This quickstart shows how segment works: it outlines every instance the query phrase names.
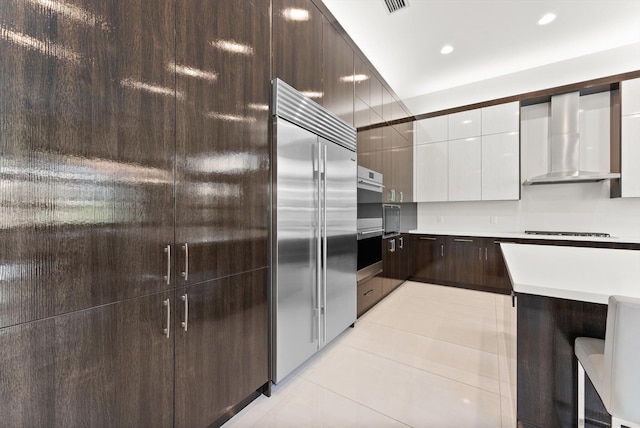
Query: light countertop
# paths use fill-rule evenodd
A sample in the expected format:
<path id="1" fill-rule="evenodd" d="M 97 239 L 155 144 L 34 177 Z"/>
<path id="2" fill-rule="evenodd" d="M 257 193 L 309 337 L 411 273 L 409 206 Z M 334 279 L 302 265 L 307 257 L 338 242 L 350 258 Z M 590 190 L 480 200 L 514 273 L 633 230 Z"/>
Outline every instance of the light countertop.
<path id="1" fill-rule="evenodd" d="M 516 243 L 500 243 L 515 292 L 589 302 L 607 304 L 609 295 L 619 295 L 640 298 L 640 251 L 633 250 L 584 247 L 535 245 Z"/>
<path id="2" fill-rule="evenodd" d="M 556 240 L 579 241 L 600 242 L 625 243 L 640 244 L 640 237 L 624 236 L 615 236 L 603 238 L 594 237 L 570 236 L 548 235 L 536 235 L 526 234 L 522 231 L 516 232 L 484 232 L 441 230 L 419 229 L 407 231 L 411 234 L 438 235 L 461 236 L 486 237 L 518 239 L 547 240 Z"/>

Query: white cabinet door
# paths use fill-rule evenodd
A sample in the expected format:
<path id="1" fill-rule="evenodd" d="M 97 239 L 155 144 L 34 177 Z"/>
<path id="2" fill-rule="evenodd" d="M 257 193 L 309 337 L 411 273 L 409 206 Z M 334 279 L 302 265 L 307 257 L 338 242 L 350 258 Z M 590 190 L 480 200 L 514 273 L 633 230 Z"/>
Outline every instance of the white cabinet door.
<path id="1" fill-rule="evenodd" d="M 482 123 L 482 135 L 488 135 L 508 132 L 519 131 L 519 102 L 514 102 L 501 104 L 483 108 L 481 109 Z"/>
<path id="2" fill-rule="evenodd" d="M 416 144 L 421 144 L 445 141 L 448 139 L 448 119 L 447 115 L 446 115 L 415 121 L 415 138 Z"/>
<path id="3" fill-rule="evenodd" d="M 454 140 L 463 138 L 476 137 L 481 135 L 481 110 L 478 109 L 471 110 L 448 115 L 448 136 L 449 140 Z"/>
<path id="4" fill-rule="evenodd" d="M 416 156 L 414 173 L 416 178 L 415 183 L 415 192 L 416 202 L 423 202 L 448 201 L 448 143 L 444 141 L 436 143 L 416 145 Z"/>
<path id="5" fill-rule="evenodd" d="M 482 200 L 517 200 L 520 196 L 520 183 L 519 132 L 510 132 L 485 136 L 482 136 Z"/>
<path id="6" fill-rule="evenodd" d="M 621 136 L 621 175 L 622 197 L 640 197 L 640 113 L 633 115 L 622 117 Z"/>
<path id="7" fill-rule="evenodd" d="M 621 82 L 621 112 L 622 116 L 640 113 L 640 78 L 629 80 Z"/>
<path id="8" fill-rule="evenodd" d="M 472 201 L 481 200 L 481 137 L 474 137 L 449 141 L 449 165 L 448 170 L 449 192 L 449 201 Z"/>

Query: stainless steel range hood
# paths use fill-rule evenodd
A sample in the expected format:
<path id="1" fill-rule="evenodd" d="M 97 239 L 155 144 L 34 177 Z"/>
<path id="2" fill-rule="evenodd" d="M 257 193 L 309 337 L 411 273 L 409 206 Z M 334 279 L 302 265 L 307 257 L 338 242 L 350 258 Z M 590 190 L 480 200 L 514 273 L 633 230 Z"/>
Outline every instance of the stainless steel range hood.
<path id="1" fill-rule="evenodd" d="M 551 116 L 549 146 L 549 173 L 524 180 L 523 185 L 555 184 L 568 183 L 591 182 L 620 178 L 620 173 L 581 171 L 579 167 L 580 153 L 579 91 L 565 94 L 553 96 L 551 100 Z"/>

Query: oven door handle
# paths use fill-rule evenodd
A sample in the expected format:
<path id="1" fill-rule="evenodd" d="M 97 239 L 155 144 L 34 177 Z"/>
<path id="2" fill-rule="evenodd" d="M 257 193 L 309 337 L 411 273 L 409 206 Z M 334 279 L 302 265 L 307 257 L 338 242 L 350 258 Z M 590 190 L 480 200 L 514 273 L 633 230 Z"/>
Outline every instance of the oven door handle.
<path id="1" fill-rule="evenodd" d="M 382 189 L 382 188 L 386 187 L 378 182 L 368 180 L 359 178 L 361 179 L 358 179 L 358 183 L 359 183 Z"/>
<path id="2" fill-rule="evenodd" d="M 369 231 L 356 232 L 359 234 L 357 235 L 366 235 L 376 233 L 382 233 L 385 231 L 382 229 L 383 228 Z"/>

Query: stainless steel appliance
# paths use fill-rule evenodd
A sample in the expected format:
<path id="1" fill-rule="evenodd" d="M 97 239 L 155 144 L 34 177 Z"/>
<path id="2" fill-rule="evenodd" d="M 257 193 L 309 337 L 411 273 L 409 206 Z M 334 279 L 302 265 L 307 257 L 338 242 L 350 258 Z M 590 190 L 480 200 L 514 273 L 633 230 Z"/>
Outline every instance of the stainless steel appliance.
<path id="1" fill-rule="evenodd" d="M 273 313 L 272 334 L 272 381 L 277 383 L 353 323 L 356 318 L 357 189 L 356 130 L 279 79 L 274 79 L 273 86 L 274 143 L 272 147 L 272 292 Z"/>
<path id="2" fill-rule="evenodd" d="M 359 283 L 376 275 L 382 271 L 382 245 L 383 223 L 382 205 L 383 177 L 381 173 L 358 166 L 358 204 L 357 215 L 358 237 L 357 278 Z"/>
<path id="3" fill-rule="evenodd" d="M 399 205 L 383 205 L 383 237 L 386 238 L 397 236 L 400 234 L 401 226 L 401 209 Z"/>

